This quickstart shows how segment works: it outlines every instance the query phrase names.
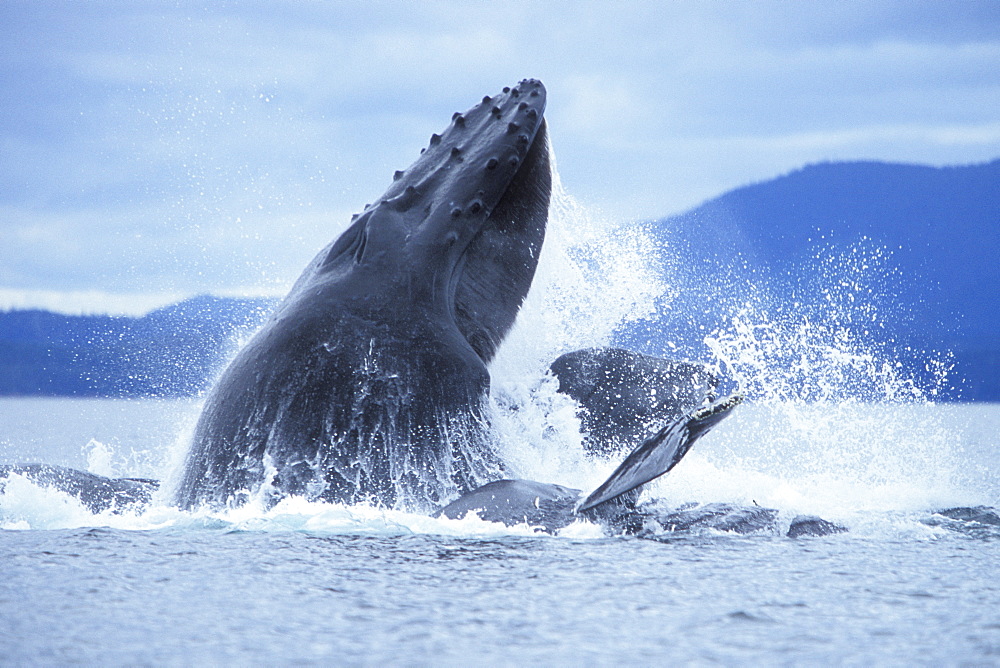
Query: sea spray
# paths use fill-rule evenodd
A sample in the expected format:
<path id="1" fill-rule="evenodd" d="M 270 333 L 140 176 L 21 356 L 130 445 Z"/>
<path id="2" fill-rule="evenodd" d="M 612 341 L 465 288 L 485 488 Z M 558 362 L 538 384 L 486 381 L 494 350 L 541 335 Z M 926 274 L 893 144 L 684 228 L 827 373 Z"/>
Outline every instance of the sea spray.
<path id="1" fill-rule="evenodd" d="M 190 413 L 178 421 L 176 434 L 172 442 L 166 445 L 163 452 L 163 464 L 159 488 L 152 497 L 155 504 L 170 505 L 175 503 L 178 488 L 184 473 L 184 464 L 192 442 L 203 402 L 199 402 L 198 411 Z"/>
<path id="2" fill-rule="evenodd" d="M 491 419 L 498 446 L 512 476 L 585 487 L 597 485 L 610 470 L 609 462 L 594 461 L 584 455 L 574 401 L 556 391 L 559 384 L 547 373 L 548 365 L 564 352 L 590 347 L 609 346 L 620 323 L 652 316 L 655 302 L 668 288 L 656 267 L 653 239 L 642 228 L 617 224 L 580 206 L 564 189 L 554 170 L 551 203 L 546 237 L 534 281 L 516 322 L 491 366 Z"/>
<path id="3" fill-rule="evenodd" d="M 542 375 L 557 355 L 583 347 L 609 345 L 615 332 L 622 323 L 653 316 L 656 300 L 671 288 L 658 270 L 655 241 L 648 231 L 638 226 L 616 223 L 583 207 L 564 190 L 558 173 L 554 170 L 548 226 L 535 277 L 515 324 L 490 367 L 492 377 L 500 382 Z"/>
<path id="4" fill-rule="evenodd" d="M 892 300 L 892 282 L 900 280 L 890 252 L 864 239 L 847 247 L 817 246 L 812 259 L 791 275 L 773 276 L 741 257 L 721 268 L 706 258 L 684 256 L 688 245 L 675 235 L 673 245 L 658 244 L 647 226 L 621 227 L 588 212 L 559 188 L 557 178 L 547 239 L 535 284 L 517 323 L 493 367 L 493 420 L 504 455 L 514 475 L 586 488 L 599 483 L 615 464 L 584 455 L 574 403 L 555 392 L 555 380 L 544 377 L 548 362 L 569 349 L 615 344 L 617 331 L 645 318 L 680 357 L 697 357 L 713 366 L 729 381 L 727 389 L 743 392 L 751 400 L 649 492 L 677 503 L 723 501 L 766 504 L 792 512 L 815 512 L 842 517 L 861 510 L 915 510 L 961 502 L 969 496 L 959 482 L 962 431 L 931 407 L 950 383 L 948 354 L 907 350 L 908 355 L 924 357 L 923 373 L 915 374 L 880 336 L 889 320 L 908 317 Z"/>
<path id="5" fill-rule="evenodd" d="M 84 452 L 87 462 L 87 471 L 94 474 L 109 477 L 116 477 L 118 472 L 114 462 L 114 454 L 112 448 L 105 444 L 92 438 L 84 447 Z"/>
<path id="6" fill-rule="evenodd" d="M 900 313 L 880 310 L 880 305 L 889 302 L 881 291 L 893 270 L 888 252 L 856 244 L 844 250 L 819 248 L 813 266 L 802 268 L 797 282 L 783 276 L 750 290 L 721 292 L 716 302 L 728 306 L 728 320 L 702 339 L 719 369 L 751 402 L 707 439 L 654 491 L 678 502 L 709 499 L 764 504 L 800 512 L 813 512 L 835 517 L 861 510 L 915 510 L 961 502 L 968 496 L 959 484 L 961 431 L 930 407 L 949 383 L 947 354 L 925 353 L 925 373 L 919 376 L 894 357 L 894 351 L 875 333 Z"/>

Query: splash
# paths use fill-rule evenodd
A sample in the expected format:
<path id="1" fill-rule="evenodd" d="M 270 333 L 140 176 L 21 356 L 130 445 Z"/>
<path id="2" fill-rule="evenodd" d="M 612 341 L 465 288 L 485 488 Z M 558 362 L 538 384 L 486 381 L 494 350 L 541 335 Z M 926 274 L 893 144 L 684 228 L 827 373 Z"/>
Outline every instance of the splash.
<path id="1" fill-rule="evenodd" d="M 653 316 L 657 299 L 668 289 L 656 264 L 656 243 L 648 231 L 637 226 L 623 226 L 584 208 L 565 191 L 555 168 L 555 156 L 549 155 L 553 166 L 552 197 L 546 236 L 534 281 L 514 326 L 491 365 L 490 421 L 510 475 L 586 488 L 598 484 L 611 469 L 604 461 L 596 463 L 584 455 L 574 401 L 556 391 L 558 384 L 547 373 L 548 365 L 563 353 L 577 349 L 610 345 L 620 324 Z"/>
<path id="2" fill-rule="evenodd" d="M 736 381 L 741 391 L 758 400 L 784 402 L 854 402 L 927 403 L 947 391 L 952 367 L 948 354 L 911 349 L 895 350 L 885 333 L 890 320 L 906 317 L 885 287 L 889 281 L 900 279 L 891 263 L 891 254 L 884 248 L 868 246 L 864 240 L 840 252 L 831 247 L 818 250 L 811 266 L 801 267 L 772 285 L 759 286 L 744 296 L 731 299 L 727 305 L 728 324 L 717 328 L 703 340 L 719 365 Z M 900 359 L 900 352 L 920 359 L 924 367 L 919 370 Z"/>
<path id="3" fill-rule="evenodd" d="M 933 402 L 950 386 L 948 354 L 909 350 L 904 352 L 924 359 L 921 373 L 899 359 L 883 335 L 889 319 L 906 315 L 883 308 L 890 302 L 884 286 L 897 278 L 888 251 L 861 243 L 842 249 L 820 248 L 809 266 L 799 268 L 797 280 L 784 277 L 770 283 L 760 277 L 736 291 L 730 283 L 713 294 L 725 322 L 702 339 L 714 365 L 754 402 L 710 435 L 655 491 L 679 502 L 706 499 L 750 503 L 841 518 L 860 511 L 919 510 L 981 500 L 982 487 L 968 484 L 960 424 Z"/>
<path id="4" fill-rule="evenodd" d="M 608 345 L 621 323 L 651 317 L 655 312 L 656 300 L 669 288 L 656 264 L 656 241 L 648 231 L 637 226 L 621 224 L 587 210 L 566 192 L 555 168 L 555 155 L 549 155 L 554 169 L 549 220 L 536 274 L 529 293 L 512 328 L 491 367 L 491 375 L 502 382 L 541 374 L 559 354 L 584 347 Z"/>
<path id="5" fill-rule="evenodd" d="M 59 491 L 36 484 L 26 477 L 18 474 L 11 474 L 4 478 L 0 487 L 0 530 L 56 529 L 95 526 L 95 516 L 88 511 L 77 498 Z"/>
<path id="6" fill-rule="evenodd" d="M 892 284 L 902 279 L 889 252 L 864 239 L 845 247 L 817 246 L 811 259 L 787 276 L 774 277 L 741 257 L 722 267 L 691 255 L 692 244 L 664 245 L 651 227 L 618 226 L 586 210 L 565 193 L 556 178 L 550 224 L 536 280 L 515 327 L 493 366 L 492 422 L 511 475 L 589 489 L 600 483 L 616 463 L 588 457 L 582 449 L 575 403 L 555 391 L 556 383 L 544 373 L 552 359 L 569 350 L 615 343 L 616 333 L 634 323 L 652 323 L 648 330 L 678 356 L 705 360 L 752 402 L 703 440 L 671 474 L 652 486 L 647 494 L 677 503 L 722 501 L 768 505 L 790 512 L 814 513 L 844 519 L 858 512 L 913 511 L 983 500 L 983 484 L 970 484 L 962 451 L 962 425 L 933 403 L 949 386 L 950 361 L 946 354 L 907 349 L 901 352 L 923 360 L 919 373 L 901 359 L 883 334 L 892 320 L 908 316 L 893 299 Z"/>
<path id="7" fill-rule="evenodd" d="M 21 475 L 12 474 L 0 486 L 0 530 L 52 530 L 91 527 L 105 527 L 123 530 L 164 530 L 238 532 L 301 532 L 322 535 L 392 536 L 435 535 L 489 538 L 512 536 L 538 536 L 542 529 L 526 524 L 508 526 L 483 520 L 473 514 L 458 520 L 359 504 L 351 505 L 311 501 L 301 497 L 289 497 L 270 507 L 261 496 L 239 507 L 185 511 L 171 505 L 155 504 L 138 509 L 111 510 L 93 514 L 71 495 L 36 483 Z M 566 528 L 566 536 L 575 540 L 604 537 L 600 528 L 587 523 L 577 523 Z"/>
<path id="8" fill-rule="evenodd" d="M 664 247 L 646 227 L 621 228 L 588 213 L 558 187 L 538 278 L 511 338 L 494 367 L 494 423 L 513 474 L 588 489 L 601 482 L 614 466 L 583 454 L 574 403 L 556 392 L 551 378 L 539 381 L 550 361 L 567 350 L 614 343 L 616 330 L 644 320 L 653 323 L 649 331 L 682 357 L 701 357 L 753 401 L 698 445 L 672 473 L 650 487 L 648 495 L 676 503 L 722 501 L 767 505 L 792 513 L 814 513 L 846 520 L 861 512 L 923 511 L 930 508 L 992 501 L 981 476 L 972 481 L 963 451 L 963 424 L 933 402 L 949 388 L 951 364 L 948 354 L 898 347 L 886 339 L 887 325 L 908 315 L 893 299 L 892 283 L 904 279 L 893 265 L 891 252 L 864 239 L 846 247 L 818 246 L 811 260 L 784 276 L 772 277 L 741 257 L 721 269 L 684 253 L 691 246 Z"/>
<path id="9" fill-rule="evenodd" d="M 950 365 L 942 358 L 928 358 L 926 368 L 931 374 L 930 381 L 912 376 L 901 361 L 892 359 L 851 328 L 835 320 L 815 320 L 808 315 L 793 313 L 773 313 L 744 306 L 732 317 L 729 328 L 715 331 L 704 340 L 719 366 L 733 378 L 742 392 L 758 400 L 784 402 L 812 402 L 821 401 L 856 402 L 927 403 L 947 386 Z"/>
<path id="10" fill-rule="evenodd" d="M 87 460 L 87 471 L 94 474 L 109 477 L 117 477 L 117 468 L 113 460 L 113 449 L 105 444 L 92 438 L 83 449 Z"/>

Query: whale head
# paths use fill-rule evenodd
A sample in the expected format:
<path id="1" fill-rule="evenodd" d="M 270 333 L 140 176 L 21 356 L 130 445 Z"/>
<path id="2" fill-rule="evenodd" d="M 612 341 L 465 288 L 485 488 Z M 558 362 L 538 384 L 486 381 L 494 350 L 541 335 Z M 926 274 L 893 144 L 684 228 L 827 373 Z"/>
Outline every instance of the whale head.
<path id="1" fill-rule="evenodd" d="M 433 134 L 427 147 L 409 168 L 395 172 L 393 182 L 381 197 L 355 216 L 350 227 L 318 256 L 294 289 L 307 289 L 323 281 L 343 282 L 347 276 L 359 284 L 360 291 L 402 290 L 413 299 L 430 299 L 451 319 L 483 363 L 489 362 L 512 324 L 532 282 L 545 232 L 552 182 L 545 117 L 546 90 L 540 81 L 528 78 L 494 96 L 487 96 L 466 112 L 456 112 L 445 131 Z"/>

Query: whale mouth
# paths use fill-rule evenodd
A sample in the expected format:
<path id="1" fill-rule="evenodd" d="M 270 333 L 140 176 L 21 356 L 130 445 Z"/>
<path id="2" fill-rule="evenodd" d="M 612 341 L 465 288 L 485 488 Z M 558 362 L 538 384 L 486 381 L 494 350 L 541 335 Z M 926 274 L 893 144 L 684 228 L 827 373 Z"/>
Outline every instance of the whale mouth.
<path id="1" fill-rule="evenodd" d="M 546 229 L 552 181 L 547 128 L 544 119 L 539 125 L 525 158 L 485 223 L 464 251 L 454 299 L 454 312 L 456 324 L 470 345 L 484 362 L 489 362 L 512 325 L 533 281 Z"/>
<path id="2" fill-rule="evenodd" d="M 547 127 L 544 118 L 546 91 L 544 85 L 536 79 L 526 79 L 494 96 L 485 96 L 480 103 L 462 113 L 456 112 L 449 127 L 439 135 L 434 134 L 418 160 L 404 172 L 396 172 L 396 181 L 385 195 L 386 200 L 416 197 L 429 213 L 415 234 L 425 245 L 441 249 L 451 266 L 440 272 L 448 276 L 447 291 L 456 327 L 483 362 L 488 363 L 510 329 L 532 283 L 545 233 L 552 183 Z"/>

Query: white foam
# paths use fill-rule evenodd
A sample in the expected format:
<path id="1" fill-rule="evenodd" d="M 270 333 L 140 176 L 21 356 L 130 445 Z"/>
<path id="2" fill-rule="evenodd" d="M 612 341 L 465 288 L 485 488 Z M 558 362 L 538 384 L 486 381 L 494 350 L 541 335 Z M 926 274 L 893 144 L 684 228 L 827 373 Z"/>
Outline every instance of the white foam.
<path id="1" fill-rule="evenodd" d="M 92 438 L 83 449 L 87 462 L 87 471 L 94 474 L 109 477 L 116 477 L 118 474 L 113 462 L 113 451 L 111 447 Z"/>
<path id="2" fill-rule="evenodd" d="M 252 502 L 237 508 L 182 510 L 174 506 L 153 505 L 132 511 L 91 513 L 74 496 L 36 483 L 15 473 L 7 478 L 0 489 L 0 528 L 10 530 L 52 530 L 101 526 L 124 530 L 152 530 L 175 529 L 202 531 L 304 532 L 309 534 L 390 536 L 411 535 L 439 535 L 472 537 L 537 536 L 543 533 L 540 527 L 524 524 L 510 526 L 483 520 L 471 513 L 462 519 L 455 520 L 363 505 L 348 505 L 306 500 L 300 497 L 287 498 L 268 510 Z M 568 535 L 576 539 L 604 537 L 600 528 L 586 523 L 568 530 Z"/>
<path id="3" fill-rule="evenodd" d="M 101 525 L 76 497 L 47 487 L 37 485 L 22 475 L 10 474 L 0 484 L 0 529 L 59 529 Z"/>

